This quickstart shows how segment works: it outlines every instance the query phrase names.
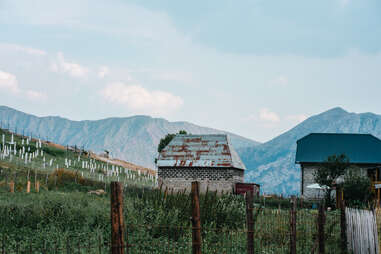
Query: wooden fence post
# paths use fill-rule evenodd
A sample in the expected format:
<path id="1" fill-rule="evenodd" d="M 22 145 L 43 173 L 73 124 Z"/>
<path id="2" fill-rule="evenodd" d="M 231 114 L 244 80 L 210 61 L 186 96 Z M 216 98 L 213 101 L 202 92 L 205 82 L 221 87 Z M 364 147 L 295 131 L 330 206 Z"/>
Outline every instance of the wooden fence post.
<path id="1" fill-rule="evenodd" d="M 10 189 L 10 192 L 13 193 L 14 193 L 15 185 L 14 181 L 12 181 L 14 180 L 10 181 L 9 185 Z"/>
<path id="2" fill-rule="evenodd" d="M 36 193 L 39 193 L 40 186 L 40 182 L 38 181 L 36 181 L 35 184 L 35 189 Z"/>
<path id="3" fill-rule="evenodd" d="M 290 220 L 290 254 L 296 254 L 296 215 L 297 201 L 295 196 L 292 196 L 291 201 Z"/>
<path id="4" fill-rule="evenodd" d="M 342 199 L 340 199 L 340 207 L 341 215 L 340 219 L 341 229 L 341 252 L 342 254 L 346 254 L 347 252 L 347 243 L 346 226 L 345 208 L 345 201 Z"/>
<path id="5" fill-rule="evenodd" d="M 112 227 L 111 254 L 124 254 L 124 229 L 123 206 L 123 185 L 119 182 L 111 182 L 111 219 Z"/>
<path id="6" fill-rule="evenodd" d="M 325 220 L 325 210 L 324 203 L 322 203 L 321 205 L 320 203 L 318 214 L 318 238 L 319 246 L 318 244 L 319 249 L 318 253 L 320 254 L 324 254 L 325 252 L 325 236 L 324 232 Z"/>
<path id="7" fill-rule="evenodd" d="M 29 193 L 30 193 L 31 182 L 28 180 L 27 183 L 27 188 L 26 192 Z"/>
<path id="8" fill-rule="evenodd" d="M 247 230 L 247 254 L 254 254 L 254 231 L 253 212 L 253 193 L 252 191 L 248 191 L 247 193 L 246 191 L 246 210 Z"/>
<path id="9" fill-rule="evenodd" d="M 199 194 L 199 182 L 195 181 L 193 182 L 192 183 L 191 191 L 192 203 L 192 253 L 195 254 L 201 254 L 201 241 L 202 243 L 201 234 L 201 226 L 200 215 Z"/>

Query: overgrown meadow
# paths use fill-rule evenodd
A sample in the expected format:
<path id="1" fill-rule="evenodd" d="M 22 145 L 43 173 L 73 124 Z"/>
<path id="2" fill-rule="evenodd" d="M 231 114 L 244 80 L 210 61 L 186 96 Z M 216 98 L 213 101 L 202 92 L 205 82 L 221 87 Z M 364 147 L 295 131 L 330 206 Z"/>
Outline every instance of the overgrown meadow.
<path id="1" fill-rule="evenodd" d="M 110 208 L 109 181 L 123 180 L 124 188 L 124 214 L 126 230 L 126 240 L 130 246 L 130 253 L 190 253 L 192 236 L 191 219 L 191 202 L 189 192 L 174 193 L 170 190 L 152 187 L 152 179 L 134 172 L 116 169 L 106 164 L 69 151 L 39 144 L 36 140 L 32 142 L 17 136 L 13 137 L 13 144 L 9 145 L 11 137 L 6 133 L 6 148 L 2 151 L 0 161 L 0 250 L 6 253 L 109 253 L 110 237 Z M 210 192 L 200 196 L 203 253 L 246 253 L 246 204 L 242 196 Z M 288 199 L 274 198 L 269 199 L 259 198 L 254 201 L 255 237 L 255 253 L 289 253 L 290 203 Z M 317 211 L 312 209 L 312 203 L 300 202 L 297 214 L 297 243 L 298 253 L 309 253 L 316 248 L 317 239 L 316 223 Z M 338 253 L 339 229 L 338 212 L 328 212 L 326 225 L 327 241 L 327 253 Z M 107 193 L 98 195 L 88 193 L 102 188 Z M 9 193 L 9 184 L 12 180 L 15 184 L 15 193 Z M 40 181 L 40 192 L 36 193 L 34 186 L 35 181 Z M 26 194 L 27 179 L 31 181 L 31 192 Z"/>
<path id="2" fill-rule="evenodd" d="M 50 189 L 42 189 L 40 193 L 29 193 L 21 192 L 9 193 L 2 186 L 0 196 L 0 234 L 6 242 L 7 248 L 23 250 L 36 249 L 52 251 L 56 249 L 63 251 L 57 253 L 66 253 L 67 249 L 73 251 L 81 248 L 83 253 L 107 253 L 110 240 L 110 198 L 107 193 L 100 196 L 86 193 L 89 189 L 98 187 L 89 182 L 82 182 Z M 126 230 L 126 238 L 131 246 L 131 253 L 191 253 L 191 205 L 189 193 L 172 193 L 166 190 L 131 187 L 125 188 L 124 207 Z M 246 215 L 244 197 L 231 195 L 216 195 L 216 192 L 200 196 L 203 245 L 203 253 L 246 253 L 246 242 L 245 221 Z M 255 244 L 257 253 L 289 253 L 289 210 L 285 207 L 290 205 L 288 200 L 267 200 L 265 209 L 263 199 L 257 199 L 255 203 L 254 215 L 255 219 Z M 317 211 L 305 208 L 297 210 L 297 235 L 298 253 L 310 253 L 316 244 L 316 221 Z M 338 212 L 329 212 L 327 219 L 326 231 L 329 236 L 327 243 L 327 253 L 335 253 L 338 249 L 340 226 Z"/>

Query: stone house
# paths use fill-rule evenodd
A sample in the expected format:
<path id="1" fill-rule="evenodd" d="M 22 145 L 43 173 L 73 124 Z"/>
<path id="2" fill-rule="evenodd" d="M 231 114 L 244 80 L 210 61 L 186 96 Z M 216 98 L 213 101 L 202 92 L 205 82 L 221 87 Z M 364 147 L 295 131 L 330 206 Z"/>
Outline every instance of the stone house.
<path id="1" fill-rule="evenodd" d="M 158 167 L 158 177 L 159 185 L 162 185 L 175 191 L 190 190 L 192 181 L 200 181 L 200 192 L 205 192 L 206 190 L 222 192 L 226 193 L 234 191 L 235 183 L 243 182 L 245 167 L 232 145 L 228 136 L 222 134 L 214 135 L 176 135 L 173 139 L 162 151 L 159 155 L 157 163 Z"/>
<path id="2" fill-rule="evenodd" d="M 361 174 L 366 175 L 371 179 L 373 188 L 374 184 L 381 183 L 381 140 L 369 134 L 349 134 L 327 133 L 311 133 L 297 141 L 296 158 L 295 163 L 300 164 L 301 170 L 301 195 L 308 199 L 318 199 L 323 197 L 323 191 L 321 190 L 308 188 L 306 187 L 315 183 L 313 173 L 327 160 L 328 156 L 344 154 L 349 158 L 350 164 L 357 166 L 359 169 Z"/>

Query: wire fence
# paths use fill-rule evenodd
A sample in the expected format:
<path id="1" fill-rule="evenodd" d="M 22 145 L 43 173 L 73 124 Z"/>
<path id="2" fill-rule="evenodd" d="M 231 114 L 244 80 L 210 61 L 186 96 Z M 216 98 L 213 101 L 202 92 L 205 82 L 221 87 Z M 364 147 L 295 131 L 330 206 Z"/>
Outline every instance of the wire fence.
<path id="1" fill-rule="evenodd" d="M 192 225 L 187 226 L 136 224 L 125 224 L 125 240 L 123 248 L 126 253 L 192 253 Z M 110 253 L 111 243 L 110 235 L 94 233 L 93 235 L 87 234 L 81 234 L 64 237 L 53 237 L 46 234 L 46 238 L 26 241 L 19 239 L 11 238 L 6 235 L 2 235 L 0 252 L 12 254 L 26 253 L 35 254 L 52 253 L 56 254 L 71 253 Z M 290 253 L 290 209 L 269 209 L 255 208 L 253 211 L 255 219 L 254 228 L 254 253 Z M 202 253 L 247 253 L 247 228 L 231 230 L 224 228 L 201 227 Z M 318 253 L 318 227 L 317 220 L 318 214 L 317 210 L 298 209 L 296 213 L 296 253 Z M 340 253 L 340 212 L 333 211 L 327 213 L 325 223 L 325 253 Z"/>

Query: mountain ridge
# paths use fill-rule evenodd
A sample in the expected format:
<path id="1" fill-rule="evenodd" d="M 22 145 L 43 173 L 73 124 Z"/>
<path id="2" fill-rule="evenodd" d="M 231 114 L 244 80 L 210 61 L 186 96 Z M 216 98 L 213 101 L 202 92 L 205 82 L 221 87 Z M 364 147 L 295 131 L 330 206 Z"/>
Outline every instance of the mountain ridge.
<path id="1" fill-rule="evenodd" d="M 256 182 L 262 185 L 262 190 L 266 192 L 270 192 L 288 194 L 299 194 L 300 180 L 300 167 L 295 164 L 296 141 L 301 138 L 311 133 L 356 133 L 371 134 L 381 139 L 381 116 L 370 112 L 362 113 L 355 113 L 346 111 L 340 107 L 336 107 L 316 115 L 312 116 L 291 129 L 272 139 L 255 147 L 251 147 L 241 148 L 237 151 L 240 155 L 246 166 L 249 170 L 246 173 L 246 180 Z"/>
<path id="2" fill-rule="evenodd" d="M 264 143 L 259 143 L 225 131 L 200 126 L 184 121 L 171 122 L 162 118 L 154 118 L 142 115 L 126 117 L 114 117 L 97 120 L 72 121 L 58 116 L 37 117 L 8 107 L 0 106 L 0 119 L 9 121 L 11 127 L 17 126 L 21 130 L 33 131 L 34 135 L 43 134 L 49 135 L 49 139 L 59 144 L 82 145 L 95 152 L 100 152 L 106 149 L 112 151 L 111 155 L 138 165 L 154 168 L 153 158 L 157 155 L 156 147 L 160 139 L 168 133 L 175 133 L 182 129 L 194 134 L 212 134 L 224 133 L 230 135 L 233 145 L 246 167 L 245 180 L 261 184 L 261 191 L 268 193 L 298 194 L 300 187 L 300 168 L 295 163 L 296 141 L 301 138 L 311 133 L 360 133 L 371 134 L 381 139 L 381 116 L 371 112 L 359 113 L 349 112 L 340 107 L 336 107 L 312 116 L 285 132 Z"/>
<path id="3" fill-rule="evenodd" d="M 130 162 L 147 167 L 154 168 L 154 159 L 157 154 L 156 148 L 161 138 L 168 133 L 175 133 L 182 129 L 194 134 L 205 134 L 220 133 L 229 134 L 232 140 L 233 145 L 237 148 L 256 145 L 260 143 L 232 133 L 207 127 L 199 126 L 188 122 L 182 121 L 171 122 L 163 118 L 154 118 L 150 116 L 141 115 L 126 117 L 114 117 L 96 120 L 91 120 L 73 121 L 69 119 L 58 116 L 46 116 L 40 117 L 30 114 L 5 106 L 0 106 L 0 117 L 2 125 L 5 121 L 13 129 L 17 128 L 19 132 L 26 131 L 26 136 L 31 133 L 35 136 L 41 136 L 56 143 L 64 145 L 75 145 L 82 146 L 95 152 L 101 152 L 105 149 L 111 151 L 111 155 Z"/>

